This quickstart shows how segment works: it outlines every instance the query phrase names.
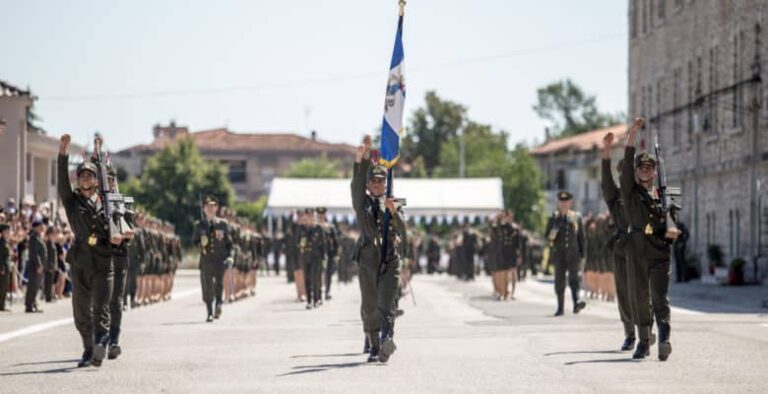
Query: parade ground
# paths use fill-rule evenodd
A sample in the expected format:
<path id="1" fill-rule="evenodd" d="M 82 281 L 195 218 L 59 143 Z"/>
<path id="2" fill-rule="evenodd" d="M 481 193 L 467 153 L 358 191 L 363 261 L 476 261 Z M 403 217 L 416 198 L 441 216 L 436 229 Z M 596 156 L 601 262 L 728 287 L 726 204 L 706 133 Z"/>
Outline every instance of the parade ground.
<path id="1" fill-rule="evenodd" d="M 657 361 L 655 345 L 649 358 L 640 362 L 631 360 L 631 353 L 617 350 L 623 339 L 615 304 L 592 300 L 582 314 L 552 318 L 556 303 L 549 278 L 531 278 L 518 286 L 515 301 L 499 302 L 492 299 L 489 278 L 482 276 L 473 282 L 462 282 L 446 276 L 415 276 L 412 293 L 399 301 L 405 314 L 397 320 L 395 340 L 399 348 L 387 364 L 367 364 L 362 352 L 363 338 L 359 314 L 359 289 L 356 281 L 336 286 L 333 300 L 310 312 L 293 299 L 294 291 L 283 276 L 258 277 L 257 295 L 227 305 L 220 320 L 205 324 L 204 306 L 200 300 L 199 281 L 196 270 L 182 270 L 177 276 L 174 300 L 126 312 L 123 327 L 123 354 L 118 360 L 106 360 L 101 368 L 74 368 L 83 349 L 71 319 L 70 300 L 44 305 L 44 314 L 24 314 L 18 302 L 0 321 L 0 393 L 79 392 L 86 386 L 89 392 L 182 392 L 345 393 L 371 392 L 424 393 L 567 392 L 571 393 L 670 392 L 765 392 L 768 363 L 768 309 L 738 301 L 740 294 L 709 287 L 708 296 L 692 285 L 672 285 L 673 354 L 667 362 Z"/>

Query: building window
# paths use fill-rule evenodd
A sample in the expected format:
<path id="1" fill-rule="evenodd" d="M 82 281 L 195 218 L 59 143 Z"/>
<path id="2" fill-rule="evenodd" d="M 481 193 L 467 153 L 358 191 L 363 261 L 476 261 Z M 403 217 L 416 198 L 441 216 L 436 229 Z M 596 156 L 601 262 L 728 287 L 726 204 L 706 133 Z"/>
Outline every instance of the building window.
<path id="1" fill-rule="evenodd" d="M 664 0 L 658 0 L 658 17 L 660 20 L 665 18 L 666 14 L 666 1 Z"/>
<path id="2" fill-rule="evenodd" d="M 246 161 L 231 161 L 227 162 L 221 162 L 228 167 L 228 177 L 231 183 L 245 183 L 247 178 L 246 173 Z"/>
<path id="3" fill-rule="evenodd" d="M 28 152 L 26 155 L 26 181 L 31 183 L 32 179 L 32 157 Z"/>
<path id="4" fill-rule="evenodd" d="M 50 176 L 51 186 L 55 186 L 57 182 L 57 160 L 55 159 L 51 160 L 50 171 Z"/>

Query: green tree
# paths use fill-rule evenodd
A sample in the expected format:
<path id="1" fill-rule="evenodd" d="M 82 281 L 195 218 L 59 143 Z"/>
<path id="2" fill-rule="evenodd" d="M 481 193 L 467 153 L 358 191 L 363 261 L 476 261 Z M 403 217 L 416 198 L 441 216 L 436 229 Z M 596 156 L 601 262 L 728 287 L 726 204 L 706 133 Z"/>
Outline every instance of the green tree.
<path id="1" fill-rule="evenodd" d="M 125 184 L 124 191 L 126 195 L 133 195 L 139 205 L 158 218 L 173 223 L 182 241 L 189 244 L 194 222 L 200 218 L 201 212 L 200 198 L 209 195 L 216 197 L 223 206 L 231 206 L 234 199 L 234 191 L 227 177 L 226 168 L 218 162 L 211 162 L 204 160 L 191 139 L 182 139 L 178 143 L 168 146 L 148 159 L 145 170 L 138 180 L 132 179 Z"/>
<path id="2" fill-rule="evenodd" d="M 292 164 L 285 174 L 286 177 L 295 178 L 341 178 L 343 175 L 338 162 L 333 160 L 330 160 L 324 155 L 319 158 L 306 158 Z"/>
<path id="3" fill-rule="evenodd" d="M 237 202 L 234 206 L 235 213 L 239 216 L 247 219 L 258 226 L 262 225 L 263 219 L 263 213 L 267 203 L 267 195 L 262 195 L 257 201 Z"/>
<path id="4" fill-rule="evenodd" d="M 507 147 L 508 135 L 503 132 L 494 132 L 490 126 L 470 121 L 464 129 L 464 140 L 467 177 L 500 177 L 502 181 L 502 190 L 505 208 L 513 210 L 517 219 L 528 229 L 539 230 L 542 224 L 542 200 L 540 175 L 534 159 L 530 156 L 526 147 L 518 144 L 511 152 Z M 436 177 L 457 177 L 459 173 L 459 151 L 460 137 L 455 137 L 445 143 L 441 151 L 440 165 L 435 171 Z"/>
<path id="5" fill-rule="evenodd" d="M 543 119 L 551 122 L 552 137 L 558 138 L 577 134 L 622 123 L 626 117 L 622 114 L 613 114 L 603 113 L 598 110 L 596 103 L 596 97 L 585 93 L 582 89 L 569 79 L 552 83 L 537 90 L 538 102 L 533 107 L 534 111 Z"/>
<path id="6" fill-rule="evenodd" d="M 457 136 L 466 119 L 466 108 L 460 104 L 439 98 L 434 91 L 428 91 L 425 97 L 425 106 L 416 110 L 413 115 L 406 135 L 401 142 L 401 156 L 410 162 L 414 158 L 420 157 L 423 163 L 423 168 L 427 175 L 431 176 L 435 168 L 440 165 L 441 151 L 443 144 L 447 141 Z"/>

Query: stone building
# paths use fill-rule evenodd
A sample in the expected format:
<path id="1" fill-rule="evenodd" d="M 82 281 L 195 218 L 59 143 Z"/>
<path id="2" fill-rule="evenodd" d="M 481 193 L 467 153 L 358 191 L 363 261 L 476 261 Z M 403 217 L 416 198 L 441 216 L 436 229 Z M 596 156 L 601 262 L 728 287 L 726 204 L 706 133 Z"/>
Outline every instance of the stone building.
<path id="1" fill-rule="evenodd" d="M 191 138 L 205 159 L 220 162 L 228 168 L 228 175 L 236 193 L 237 201 L 254 200 L 268 192 L 272 179 L 285 174 L 292 164 L 303 159 L 325 157 L 329 160 L 336 160 L 345 174 L 350 171 L 355 149 L 352 145 L 328 143 L 318 140 L 315 133 L 308 137 L 286 133 L 237 133 L 224 128 L 192 132 L 185 126 L 177 126 L 173 121 L 167 126 L 156 125 L 153 130 L 154 140 L 149 144 L 137 145 L 112 154 L 112 159 L 117 167 L 122 167 L 129 176 L 138 176 L 143 170 L 147 159 L 158 151 L 182 138 Z"/>
<path id="2" fill-rule="evenodd" d="M 713 0 L 629 0 L 629 115 L 643 115 L 649 122 L 641 137 L 650 145 L 654 133 L 658 135 L 663 149 L 669 184 L 682 187 L 683 219 L 691 229 L 690 247 L 700 258 L 703 269 L 706 265 L 706 249 L 709 244 L 720 244 L 728 260 L 741 256 L 750 262 L 761 261 L 768 252 L 768 201 L 766 194 L 768 175 L 768 142 L 766 96 L 762 78 L 768 47 L 762 23 L 768 16 L 768 2 L 763 0 L 718 1 Z M 767 267 L 761 262 L 762 273 Z"/>
<path id="3" fill-rule="evenodd" d="M 551 140 L 537 147 L 533 148 L 530 152 L 538 164 L 544 183 L 543 187 L 545 195 L 547 212 L 553 212 L 556 206 L 556 193 L 561 190 L 566 190 L 574 194 L 574 209 L 580 211 L 584 214 L 597 214 L 607 210 L 601 191 L 601 150 L 603 137 L 609 132 L 613 132 L 615 136 L 612 158 L 616 164 L 621 156 L 627 132 L 627 125 L 619 125 L 608 128 L 596 130 L 569 137 Z M 618 183 L 617 175 L 614 170 L 614 177 Z"/>

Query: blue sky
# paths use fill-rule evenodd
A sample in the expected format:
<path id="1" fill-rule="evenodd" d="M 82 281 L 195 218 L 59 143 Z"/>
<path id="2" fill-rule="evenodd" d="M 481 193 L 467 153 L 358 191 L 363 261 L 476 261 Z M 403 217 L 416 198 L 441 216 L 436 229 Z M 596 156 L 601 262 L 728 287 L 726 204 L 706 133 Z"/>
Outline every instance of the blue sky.
<path id="1" fill-rule="evenodd" d="M 48 1 L 3 1 L 0 32 L 0 79 L 22 87 L 29 86 L 39 98 L 36 106 L 44 127 L 55 136 L 69 131 L 83 145 L 97 129 L 105 134 L 107 148 L 117 149 L 151 141 L 151 126 L 173 120 L 194 130 L 226 126 L 240 132 L 293 132 L 308 134 L 308 129 L 317 129 L 322 140 L 356 143 L 363 133 L 372 132 L 381 122 L 386 79 L 396 26 L 397 0 L 179 1 Z M 404 36 L 407 93 L 406 116 L 422 104 L 425 91 L 434 90 L 442 97 L 467 105 L 471 119 L 508 131 L 512 142 L 542 140 L 544 124 L 532 110 L 538 87 L 568 76 L 597 97 L 601 110 L 627 111 L 627 0 L 464 0 L 410 0 L 406 8 Z"/>

